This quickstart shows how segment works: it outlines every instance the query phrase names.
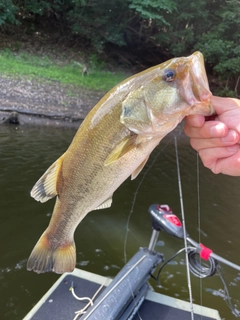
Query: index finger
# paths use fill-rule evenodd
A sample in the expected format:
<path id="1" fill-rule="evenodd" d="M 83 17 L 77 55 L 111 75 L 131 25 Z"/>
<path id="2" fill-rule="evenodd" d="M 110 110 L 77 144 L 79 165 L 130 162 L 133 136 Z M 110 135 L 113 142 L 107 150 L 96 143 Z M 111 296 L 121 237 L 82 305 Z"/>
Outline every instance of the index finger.
<path id="1" fill-rule="evenodd" d="M 186 135 L 192 138 L 202 138 L 206 139 L 211 138 L 219 138 L 227 136 L 228 130 L 227 126 L 223 123 L 216 121 L 206 121 L 202 127 L 197 127 L 189 125 L 188 122 L 185 124 L 184 131 Z"/>

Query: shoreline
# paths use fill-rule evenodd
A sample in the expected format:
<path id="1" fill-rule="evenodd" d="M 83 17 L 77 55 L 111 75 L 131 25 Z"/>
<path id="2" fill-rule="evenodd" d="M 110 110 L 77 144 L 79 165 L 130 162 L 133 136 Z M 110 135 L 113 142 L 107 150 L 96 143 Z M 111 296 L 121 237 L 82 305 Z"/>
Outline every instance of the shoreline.
<path id="1" fill-rule="evenodd" d="M 25 125 L 35 125 L 46 126 L 67 127 L 78 128 L 81 123 L 85 118 L 80 118 L 62 115 L 39 114 L 31 112 L 27 112 L 20 110 L 8 109 L 10 110 L 0 110 L 0 125 L 16 125 L 20 126 Z"/>
<path id="2" fill-rule="evenodd" d="M 0 125 L 8 124 L 21 125 L 25 125 L 29 124 L 45 126 L 53 126 L 78 127 L 88 113 L 105 94 L 105 92 L 100 91 L 88 90 L 81 87 L 72 85 L 59 83 L 54 81 L 43 81 L 36 79 L 31 80 L 24 78 L 18 78 L 10 76 L 0 76 Z"/>

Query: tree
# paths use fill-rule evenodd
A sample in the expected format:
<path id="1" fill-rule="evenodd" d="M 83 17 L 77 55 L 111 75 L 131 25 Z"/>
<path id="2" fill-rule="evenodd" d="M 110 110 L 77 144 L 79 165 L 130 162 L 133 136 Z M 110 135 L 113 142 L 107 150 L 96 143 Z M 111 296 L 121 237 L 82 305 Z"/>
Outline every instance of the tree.
<path id="1" fill-rule="evenodd" d="M 0 4 L 0 26 L 2 26 L 8 24 L 17 24 L 19 23 L 17 19 L 16 18 L 16 14 L 18 10 L 17 6 L 14 5 L 11 0 L 2 0 Z"/>
<path id="2" fill-rule="evenodd" d="M 188 55 L 196 50 L 200 50 L 204 54 L 208 70 L 215 78 L 219 78 L 225 89 L 236 88 L 240 78 L 240 39 L 238 30 L 240 29 L 240 0 L 200 0 L 196 2 L 189 0 L 116 0 L 112 1 L 104 0 L 2 0 L 0 7 L 0 26 L 19 24 L 23 23 L 30 33 L 39 28 L 45 30 L 54 30 L 60 39 L 64 38 L 88 47 L 99 53 L 104 52 L 109 58 L 109 52 L 114 48 L 116 53 L 121 49 L 127 57 L 133 56 L 131 63 L 137 62 L 149 66 L 159 63 L 174 56 Z M 115 60 L 119 56 L 115 54 Z"/>

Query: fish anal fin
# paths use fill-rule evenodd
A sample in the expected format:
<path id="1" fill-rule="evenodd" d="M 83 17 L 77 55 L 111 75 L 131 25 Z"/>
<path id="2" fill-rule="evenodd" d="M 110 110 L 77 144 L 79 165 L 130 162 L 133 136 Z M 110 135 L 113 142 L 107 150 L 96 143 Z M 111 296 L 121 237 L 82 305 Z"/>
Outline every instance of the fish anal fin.
<path id="1" fill-rule="evenodd" d="M 28 260 L 27 265 L 27 270 L 31 271 L 32 270 L 37 273 L 43 273 L 52 271 L 56 273 L 61 274 L 65 272 L 71 272 L 74 270 L 76 262 L 76 251 L 74 241 L 61 245 L 53 247 L 51 245 L 51 241 L 49 241 L 45 232 L 41 237 L 34 248 Z"/>
<path id="2" fill-rule="evenodd" d="M 104 209 L 107 208 L 111 207 L 112 201 L 112 196 L 110 197 L 106 200 L 100 205 L 96 208 L 94 210 Z"/>
<path id="3" fill-rule="evenodd" d="M 144 160 L 133 172 L 131 176 L 131 180 L 134 180 L 142 170 L 149 158 L 149 156 L 147 156 Z"/>
<path id="4" fill-rule="evenodd" d="M 129 136 L 125 138 L 118 144 L 117 145 L 108 156 L 105 162 L 104 163 L 105 166 L 107 166 L 113 163 L 132 150 L 137 146 L 136 142 L 137 136 L 136 134 L 131 135 L 133 136 Z"/>
<path id="5" fill-rule="evenodd" d="M 31 191 L 31 196 L 36 200 L 41 202 L 45 202 L 50 199 L 57 195 L 57 191 L 56 189 L 58 174 L 62 166 L 62 160 L 63 162 L 64 153 L 60 158 L 55 161 L 47 170 L 36 183 L 33 187 Z"/>

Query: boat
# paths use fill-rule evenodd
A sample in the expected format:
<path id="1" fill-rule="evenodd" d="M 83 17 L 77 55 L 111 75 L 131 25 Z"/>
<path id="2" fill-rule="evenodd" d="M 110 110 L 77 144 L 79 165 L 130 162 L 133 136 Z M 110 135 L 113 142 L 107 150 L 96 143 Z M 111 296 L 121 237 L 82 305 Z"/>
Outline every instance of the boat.
<path id="1" fill-rule="evenodd" d="M 97 290 L 103 284 L 106 286 L 110 285 L 112 281 L 108 278 L 84 270 L 76 269 L 71 273 L 62 275 L 24 318 L 23 320 L 67 320 L 74 319 L 77 311 L 83 309 L 87 303 L 74 298 L 70 289 L 74 286 L 75 293 L 80 297 L 92 297 Z M 182 300 L 158 293 L 152 291 L 148 288 L 146 296 L 139 309 L 135 309 L 136 313 L 125 319 L 140 320 L 138 319 L 159 320 L 191 320 L 191 307 L 190 303 Z M 193 303 L 194 315 L 194 320 L 221 320 L 220 316 L 217 310 L 194 304 Z M 85 320 L 90 319 L 100 320 L 101 319 L 109 319 L 108 315 L 109 311 L 109 305 L 103 304 L 98 312 L 100 313 L 87 317 L 86 313 L 77 319 Z M 113 308 L 118 307 L 118 303 L 114 299 L 113 304 Z M 114 319 L 124 319 L 123 317 Z"/>
<path id="2" fill-rule="evenodd" d="M 24 318 L 23 320 L 60 320 L 64 319 L 99 320 L 137 320 L 141 319 L 160 320 L 186 320 L 190 319 L 199 320 L 219 320 L 221 319 L 218 311 L 213 309 L 164 295 L 153 291 L 147 282 L 158 266 L 163 263 L 164 259 L 163 255 L 155 250 L 156 243 L 160 232 L 164 231 L 178 238 L 183 239 L 184 235 L 182 223 L 173 213 L 171 208 L 167 205 L 154 204 L 149 207 L 153 231 L 148 248 L 139 248 L 138 252 L 134 255 L 120 271 L 113 280 L 93 273 L 76 268 L 72 273 L 66 273 L 62 275 Z M 202 257 L 207 254 L 208 258 L 215 259 L 221 258 L 206 248 L 193 241 L 187 233 L 188 242 L 192 245 L 191 250 L 196 249 L 195 253 L 197 253 Z"/>

